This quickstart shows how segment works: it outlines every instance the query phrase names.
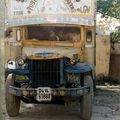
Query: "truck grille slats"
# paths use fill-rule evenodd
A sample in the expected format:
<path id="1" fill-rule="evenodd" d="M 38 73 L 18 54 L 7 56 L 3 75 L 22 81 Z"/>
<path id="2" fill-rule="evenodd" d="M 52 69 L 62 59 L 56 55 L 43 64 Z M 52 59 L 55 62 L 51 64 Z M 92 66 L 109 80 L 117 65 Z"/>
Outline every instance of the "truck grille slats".
<path id="1" fill-rule="evenodd" d="M 53 59 L 51 60 L 32 60 L 28 61 L 30 62 L 30 69 L 29 69 L 31 74 L 32 86 L 38 87 L 39 86 L 44 86 L 55 87 L 59 85 L 60 85 L 61 73 L 62 69 L 61 71 L 61 64 L 60 59 Z"/>

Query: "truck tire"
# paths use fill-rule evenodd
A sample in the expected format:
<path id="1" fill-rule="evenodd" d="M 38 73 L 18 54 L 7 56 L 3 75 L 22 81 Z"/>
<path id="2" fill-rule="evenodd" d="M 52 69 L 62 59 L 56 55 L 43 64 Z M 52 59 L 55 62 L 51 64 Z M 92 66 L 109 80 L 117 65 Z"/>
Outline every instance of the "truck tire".
<path id="1" fill-rule="evenodd" d="M 20 102 L 21 104 L 20 99 L 20 98 L 14 95 L 10 94 L 8 90 L 9 86 L 9 85 L 14 86 L 14 84 L 13 75 L 11 74 L 9 74 L 6 80 L 6 84 L 5 88 L 6 86 L 5 90 L 6 89 L 5 93 L 6 107 L 7 112 L 10 117 L 14 117 L 18 115 L 19 113 L 20 107 Z"/>
<path id="2" fill-rule="evenodd" d="M 80 107 L 80 115 L 83 120 L 90 120 L 92 115 L 92 108 L 93 94 L 93 81 L 90 75 L 85 75 L 84 78 L 84 85 L 86 86 L 90 86 L 90 93 L 85 95 L 81 96 Z"/>

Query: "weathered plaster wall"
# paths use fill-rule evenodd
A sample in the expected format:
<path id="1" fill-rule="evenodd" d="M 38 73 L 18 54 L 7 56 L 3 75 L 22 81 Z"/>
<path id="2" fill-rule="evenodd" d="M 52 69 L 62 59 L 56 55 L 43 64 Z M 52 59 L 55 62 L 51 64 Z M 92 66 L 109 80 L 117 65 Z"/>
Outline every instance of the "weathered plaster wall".
<path id="1" fill-rule="evenodd" d="M 99 36 L 99 34 L 96 38 L 96 75 L 97 77 L 101 77 L 101 75 L 104 76 L 109 76 L 109 66 L 110 62 L 109 64 L 110 60 L 110 45 L 111 47 L 110 42 L 110 37 L 108 36 Z"/>
<path id="2" fill-rule="evenodd" d="M 0 120 L 4 120 L 5 119 L 4 116 L 3 112 L 4 110 L 4 14 L 5 16 L 4 9 L 5 11 L 4 6 L 4 4 L 5 0 L 1 0 L 0 3 Z"/>

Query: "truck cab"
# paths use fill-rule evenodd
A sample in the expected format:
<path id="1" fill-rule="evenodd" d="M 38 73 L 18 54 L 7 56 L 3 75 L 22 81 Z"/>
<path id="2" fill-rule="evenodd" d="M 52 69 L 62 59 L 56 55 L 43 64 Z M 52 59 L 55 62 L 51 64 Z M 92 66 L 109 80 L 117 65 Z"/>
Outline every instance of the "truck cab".
<path id="1" fill-rule="evenodd" d="M 59 103 L 56 101 L 61 101 L 65 104 L 69 103 L 73 101 L 76 101 L 80 103 L 80 114 L 81 118 L 90 120 L 92 113 L 93 87 L 94 77 L 94 25 L 89 25 L 80 24 L 72 22 L 65 22 L 55 21 L 56 17 L 51 18 L 44 18 L 44 22 L 37 21 L 35 17 L 33 23 L 26 23 L 27 19 L 24 19 L 25 23 L 23 25 L 23 20 L 20 21 L 20 23 L 15 22 L 14 18 L 8 19 L 12 25 L 10 27 L 11 30 L 6 38 L 5 44 L 6 46 L 6 57 L 5 55 L 6 63 L 5 67 L 6 71 L 6 106 L 8 115 L 13 117 L 19 114 L 20 105 L 20 101 L 27 103 Z M 21 6 L 20 3 L 15 2 L 19 6 Z M 30 0 L 29 0 L 29 4 L 31 4 Z M 27 1 L 23 1 L 26 3 L 27 5 Z M 65 3 L 69 5 L 71 3 Z M 29 11 L 31 10 L 29 5 Z M 13 11 L 18 13 L 18 11 Z"/>

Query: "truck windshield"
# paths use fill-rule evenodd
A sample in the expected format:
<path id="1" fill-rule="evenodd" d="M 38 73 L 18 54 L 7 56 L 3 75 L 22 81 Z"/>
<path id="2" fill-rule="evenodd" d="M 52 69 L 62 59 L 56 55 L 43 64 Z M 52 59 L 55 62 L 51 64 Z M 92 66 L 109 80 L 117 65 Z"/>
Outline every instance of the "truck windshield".
<path id="1" fill-rule="evenodd" d="M 81 31 L 79 27 L 73 27 L 69 26 L 71 27 L 67 26 L 68 27 L 64 26 L 65 27 L 61 26 L 28 26 L 27 29 L 27 38 L 28 40 L 37 41 L 68 41 L 75 42 L 80 41 L 81 35 Z"/>

